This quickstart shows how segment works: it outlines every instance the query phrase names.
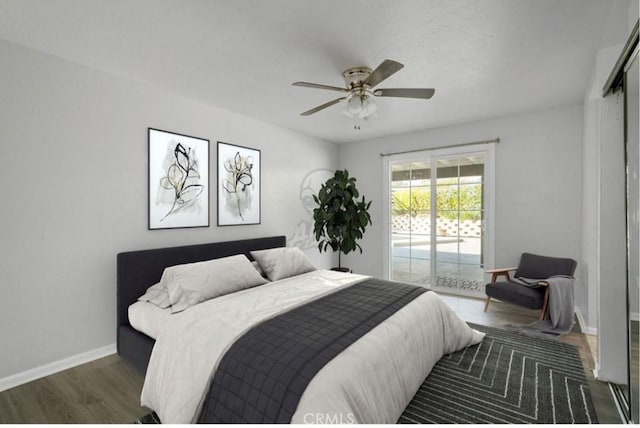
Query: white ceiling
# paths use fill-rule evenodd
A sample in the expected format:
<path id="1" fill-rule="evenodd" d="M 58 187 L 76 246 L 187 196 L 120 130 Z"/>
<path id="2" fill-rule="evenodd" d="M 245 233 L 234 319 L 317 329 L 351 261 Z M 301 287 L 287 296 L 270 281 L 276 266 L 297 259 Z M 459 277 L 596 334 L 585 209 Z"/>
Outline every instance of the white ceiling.
<path id="1" fill-rule="evenodd" d="M 581 101 L 592 69 L 602 27 L 614 0 L 0 0 L 0 38 L 86 65 L 140 81 L 241 114 L 335 142 L 345 142 L 532 111 Z M 406 67 L 382 83 L 379 87 L 436 87 L 432 100 L 380 99 L 377 117 L 362 124 L 360 132 L 353 129 L 352 119 L 342 114 L 340 104 L 305 118 L 298 114 L 339 96 L 336 92 L 294 87 L 290 83 L 300 80 L 342 87 L 341 71 L 360 64 L 374 68 L 386 58 L 402 62 Z"/>

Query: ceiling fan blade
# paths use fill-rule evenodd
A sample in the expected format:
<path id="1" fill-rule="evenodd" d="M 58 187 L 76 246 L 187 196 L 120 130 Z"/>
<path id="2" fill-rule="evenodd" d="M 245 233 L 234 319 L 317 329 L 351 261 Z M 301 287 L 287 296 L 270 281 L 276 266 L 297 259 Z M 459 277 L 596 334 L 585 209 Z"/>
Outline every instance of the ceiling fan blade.
<path id="1" fill-rule="evenodd" d="M 392 89 L 378 89 L 374 90 L 374 95 L 382 97 L 396 97 L 407 98 L 430 99 L 434 94 L 436 89 L 430 88 L 394 88 Z"/>
<path id="2" fill-rule="evenodd" d="M 348 89 L 339 87 L 320 84 L 311 83 L 307 82 L 295 82 L 291 85 L 293 86 L 304 87 L 330 90 L 344 92 L 349 92 L 349 90 Z"/>
<path id="3" fill-rule="evenodd" d="M 386 59 L 368 76 L 363 83 L 371 87 L 374 87 L 404 67 L 404 65 L 398 62 L 392 60 Z"/>
<path id="4" fill-rule="evenodd" d="M 331 106 L 338 103 L 339 102 L 346 99 L 346 97 L 342 97 L 333 100 L 309 110 L 302 113 L 301 112 L 301 116 L 308 116 L 322 110 Z"/>

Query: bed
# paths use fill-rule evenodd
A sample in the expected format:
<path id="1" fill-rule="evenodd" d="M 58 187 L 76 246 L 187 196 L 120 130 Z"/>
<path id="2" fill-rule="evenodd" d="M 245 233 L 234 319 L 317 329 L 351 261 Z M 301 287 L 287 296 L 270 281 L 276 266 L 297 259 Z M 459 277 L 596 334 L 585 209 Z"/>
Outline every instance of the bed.
<path id="1" fill-rule="evenodd" d="M 120 356 L 129 361 L 140 373 L 145 374 L 155 340 L 148 336 L 134 329 L 130 324 L 128 317 L 128 309 L 139 297 L 143 295 L 149 286 L 159 281 L 166 267 L 176 265 L 201 261 L 240 254 L 244 254 L 252 260 L 250 252 L 256 250 L 261 250 L 286 246 L 286 236 L 274 236 L 270 237 L 193 245 L 125 252 L 117 254 L 117 351 Z"/>
<path id="2" fill-rule="evenodd" d="M 242 254 L 253 261 L 252 251 L 286 247 L 285 236 L 120 253 L 118 257 L 118 353 L 146 375 L 141 404 L 151 407 L 166 423 L 266 421 L 301 423 L 335 422 L 394 423 L 438 359 L 443 355 L 481 341 L 483 334 L 471 329 L 433 292 L 415 291 L 418 287 L 398 285 L 359 275 L 319 270 L 208 300 L 182 312 L 163 327 L 156 340 L 132 327 L 129 321 L 128 309 L 148 288 L 159 280 L 166 267 Z M 374 305 L 379 300 L 375 292 L 391 293 L 388 289 L 414 294 L 398 308 L 340 349 L 309 376 L 285 419 L 214 419 L 218 406 L 228 400 L 226 387 L 215 390 L 219 378 L 230 377 L 225 371 L 240 364 L 234 358 L 253 351 L 242 351 L 243 340 L 259 328 L 287 317 L 312 312 L 314 305 L 326 304 L 314 310 L 324 313 L 334 307 L 342 294 L 355 293 L 359 287 L 363 302 L 374 292 Z M 236 398 L 244 395 L 239 385 Z M 264 392 L 269 399 L 275 391 Z M 221 398 L 216 396 L 215 391 L 223 391 Z M 254 333 L 262 337 L 265 331 Z M 293 386 L 301 379 L 293 379 Z"/>

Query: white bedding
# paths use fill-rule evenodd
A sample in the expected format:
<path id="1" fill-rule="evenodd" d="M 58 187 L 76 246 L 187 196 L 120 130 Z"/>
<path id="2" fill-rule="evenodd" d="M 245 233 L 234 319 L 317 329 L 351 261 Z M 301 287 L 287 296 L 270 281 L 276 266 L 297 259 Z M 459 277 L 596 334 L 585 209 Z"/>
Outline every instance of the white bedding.
<path id="1" fill-rule="evenodd" d="M 424 293 L 358 340 L 326 365 L 309 384 L 292 419 L 292 423 L 354 422 L 359 423 L 395 423 L 433 366 L 443 355 L 481 341 L 484 335 L 470 328 L 434 293 Z M 141 400 L 142 404 L 156 411 L 163 423 L 189 423 L 196 422 L 213 373 L 221 357 L 237 337 L 257 323 L 311 300 L 368 278 L 363 276 L 329 271 L 316 271 L 278 281 L 204 302 L 173 316 L 158 335 L 146 374 Z"/>
<path id="2" fill-rule="evenodd" d="M 145 301 L 138 301 L 128 307 L 128 318 L 131 326 L 138 331 L 139 331 L 156 340 L 161 330 L 169 321 L 172 315 L 171 309 L 167 308 L 163 309 L 152 303 Z"/>

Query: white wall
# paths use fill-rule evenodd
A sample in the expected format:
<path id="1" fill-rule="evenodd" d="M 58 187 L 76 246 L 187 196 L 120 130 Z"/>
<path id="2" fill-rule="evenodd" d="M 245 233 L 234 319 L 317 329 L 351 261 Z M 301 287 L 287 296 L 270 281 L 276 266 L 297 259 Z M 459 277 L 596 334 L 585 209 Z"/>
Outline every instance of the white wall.
<path id="1" fill-rule="evenodd" d="M 613 68 L 633 27 L 638 19 L 638 0 L 617 0 L 612 6 L 608 17 L 603 17 L 600 48 L 594 60 L 592 75 L 584 97 L 583 182 L 582 192 L 583 200 L 582 225 L 583 250 L 579 266 L 588 286 L 587 302 L 582 302 L 579 307 L 590 333 L 598 333 L 598 354 L 596 371 L 599 379 L 619 383 L 626 383 L 626 325 L 625 232 L 623 128 L 622 97 L 618 94 L 602 99 L 603 87 Z"/>
<path id="2" fill-rule="evenodd" d="M 597 307 L 597 286 L 600 273 L 598 240 L 600 201 L 599 162 L 600 148 L 599 144 L 600 126 L 599 116 L 600 112 L 599 104 L 596 98 L 600 96 L 595 89 L 593 94 L 587 94 L 583 106 L 583 155 L 582 159 L 583 169 L 582 198 L 582 252 L 577 269 L 583 278 L 587 287 L 587 294 L 576 303 L 585 324 L 591 327 L 591 333 L 595 332 L 598 320 Z"/>
<path id="3" fill-rule="evenodd" d="M 625 190 L 623 97 L 619 92 L 602 100 L 600 107 L 601 111 L 601 132 L 599 157 L 600 171 L 599 184 L 600 188 L 598 236 L 599 265 L 598 290 L 598 379 L 621 384 L 627 383 L 627 310 L 626 267 Z"/>
<path id="4" fill-rule="evenodd" d="M 8 43 L 0 40 L 0 148 L 2 195 L 0 205 L 0 284 L 2 291 L 0 302 L 0 379 L 115 342 L 116 254 L 120 251 L 283 234 L 291 237 L 312 218 L 301 202 L 302 179 L 312 170 L 335 169 L 337 165 L 337 149 L 335 145 L 170 94 L 148 85 L 126 80 Z M 215 182 L 216 140 L 262 149 L 262 224 L 253 226 L 216 227 L 216 186 L 211 189 L 211 228 L 147 231 L 147 126 L 210 139 L 211 184 Z M 313 260 L 321 267 L 330 267 L 333 257 L 310 250 Z"/>
<path id="5" fill-rule="evenodd" d="M 496 182 L 495 229 L 496 265 L 502 267 L 517 265 L 521 252 L 526 251 L 552 256 L 579 258 L 581 241 L 580 227 L 582 115 L 582 106 L 577 105 L 550 109 L 539 112 L 365 141 L 339 145 L 340 168 L 346 168 L 358 181 L 358 187 L 365 196 L 373 201 L 371 209 L 373 225 L 365 234 L 362 243 L 364 254 L 354 253 L 347 255 L 344 264 L 358 272 L 381 277 L 383 273 L 383 194 L 382 158 L 378 154 L 469 142 L 499 137 L 501 141 L 496 147 L 495 178 Z M 584 292 L 579 284 L 575 291 L 579 300 Z"/>
<path id="6" fill-rule="evenodd" d="M 600 49 L 595 59 L 591 81 L 584 102 L 583 144 L 582 231 L 583 246 L 579 269 L 587 282 L 588 294 L 586 302 L 579 302 L 579 309 L 590 332 L 600 335 L 599 348 L 606 354 L 615 355 L 616 364 L 607 364 L 608 355 L 599 355 L 598 367 L 604 358 L 606 366 L 618 371 L 619 362 L 624 356 L 624 335 L 611 333 L 612 326 L 625 327 L 625 284 L 624 201 L 624 166 L 621 141 L 602 144 L 607 134 L 614 130 L 613 139 L 621 138 L 622 126 L 621 105 L 619 101 L 603 103 L 602 88 L 622 49 L 623 43 L 614 46 Z M 608 375 L 606 369 L 599 374 L 613 380 L 617 377 Z"/>

